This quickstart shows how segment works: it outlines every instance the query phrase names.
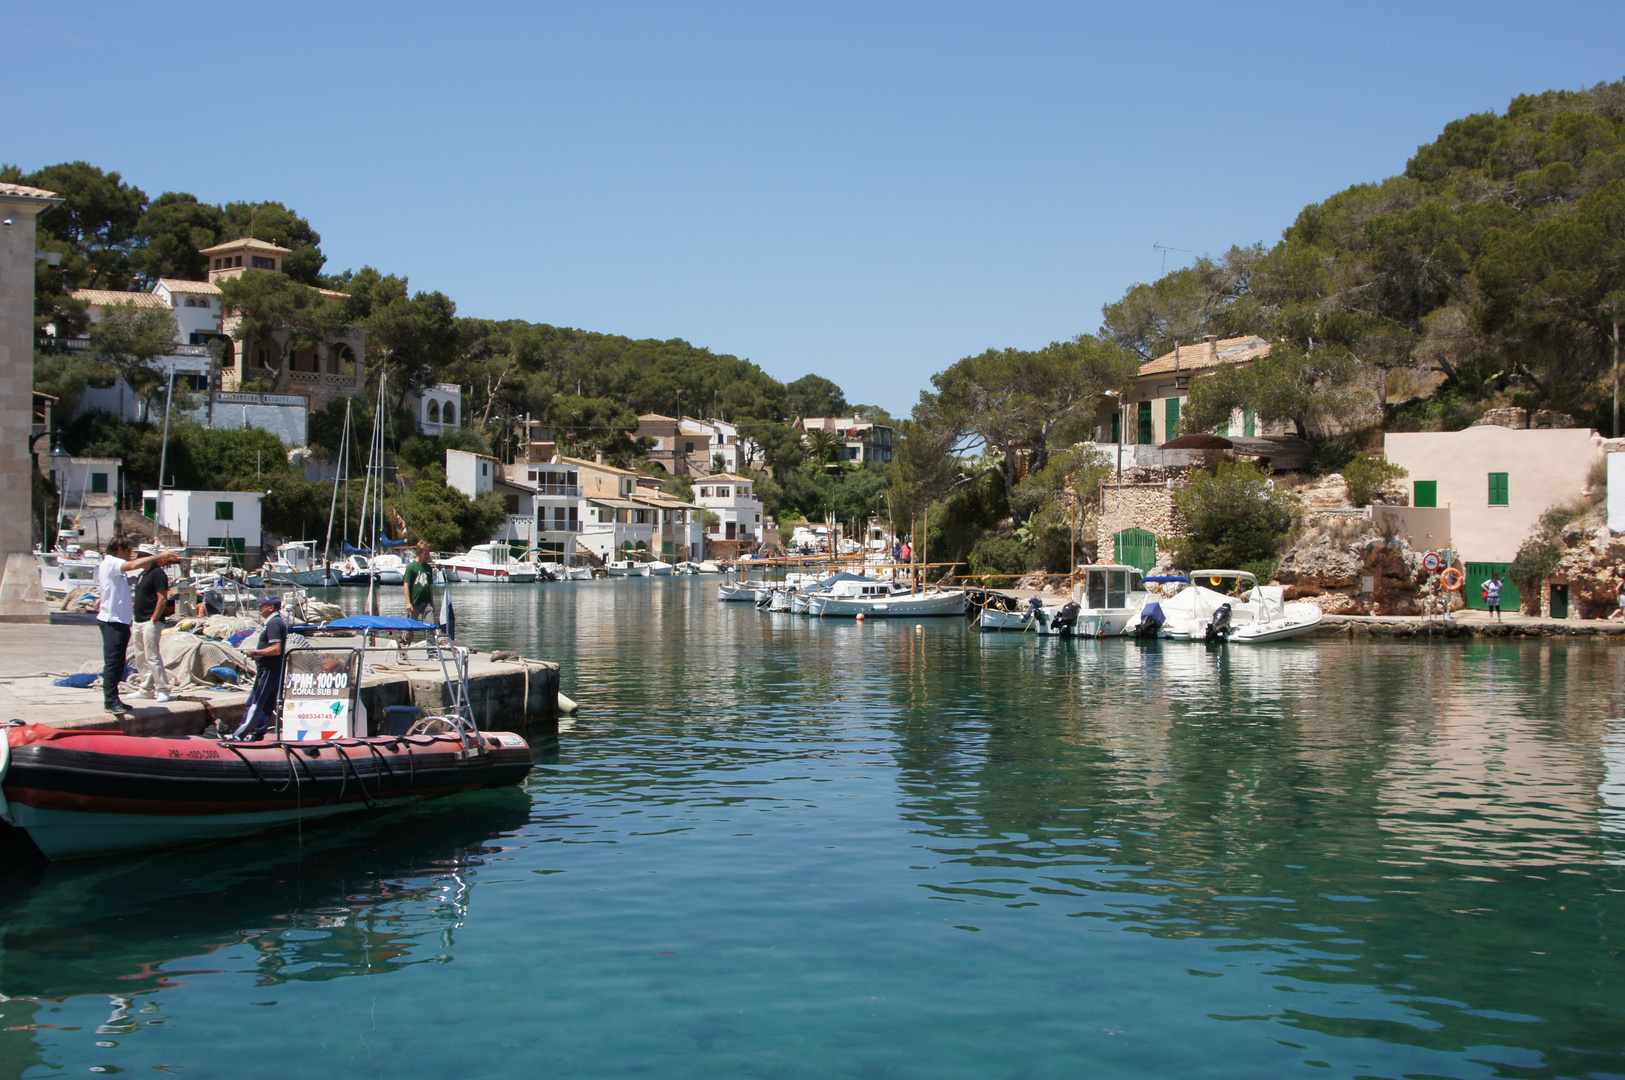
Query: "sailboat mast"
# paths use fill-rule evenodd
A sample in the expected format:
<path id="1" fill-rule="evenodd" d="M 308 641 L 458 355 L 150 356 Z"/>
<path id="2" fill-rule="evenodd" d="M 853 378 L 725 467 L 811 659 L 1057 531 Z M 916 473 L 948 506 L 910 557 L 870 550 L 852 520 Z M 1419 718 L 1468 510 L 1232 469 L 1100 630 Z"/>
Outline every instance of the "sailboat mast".
<path id="1" fill-rule="evenodd" d="M 329 568 L 331 564 L 331 540 L 338 500 L 338 490 L 339 480 L 336 476 L 330 504 L 330 510 L 324 547 L 324 569 Z M 341 445 L 339 453 L 341 472 L 349 434 L 350 416 L 349 402 L 347 400 L 345 424 L 341 434 Z"/>

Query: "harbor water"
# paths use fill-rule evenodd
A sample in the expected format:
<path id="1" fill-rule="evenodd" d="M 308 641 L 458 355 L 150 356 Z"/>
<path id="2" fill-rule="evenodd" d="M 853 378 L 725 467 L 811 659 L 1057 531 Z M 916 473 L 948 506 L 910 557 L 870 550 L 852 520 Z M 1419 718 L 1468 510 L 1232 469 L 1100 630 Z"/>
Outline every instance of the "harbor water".
<path id="1" fill-rule="evenodd" d="M 715 601 L 716 577 L 454 588 L 460 640 L 562 663 L 562 690 L 582 705 L 521 790 L 455 797 L 350 826 L 324 826 L 214 848 L 0 874 L 0 1080 L 119 1073 L 207 1078 L 693 1077 L 882 1078 L 1269 1077 L 1600 1077 L 1625 1075 L 1625 649 L 1599 642 L 1313 640 L 1252 648 L 982 635 L 964 621 L 819 621 Z"/>

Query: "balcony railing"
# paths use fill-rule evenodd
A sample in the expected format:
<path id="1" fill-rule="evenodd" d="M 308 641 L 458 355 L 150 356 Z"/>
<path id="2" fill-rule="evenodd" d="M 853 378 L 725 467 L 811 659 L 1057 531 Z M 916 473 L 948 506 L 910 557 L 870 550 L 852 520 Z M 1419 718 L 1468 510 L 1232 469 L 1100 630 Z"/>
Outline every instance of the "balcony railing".
<path id="1" fill-rule="evenodd" d="M 538 524 L 540 532 L 557 533 L 576 533 L 582 531 L 582 524 L 579 520 L 573 521 L 549 521 L 545 520 L 539 520 Z"/>
<path id="2" fill-rule="evenodd" d="M 576 485 L 542 484 L 537 487 L 536 492 L 537 496 L 550 497 L 581 498 L 581 487 Z"/>

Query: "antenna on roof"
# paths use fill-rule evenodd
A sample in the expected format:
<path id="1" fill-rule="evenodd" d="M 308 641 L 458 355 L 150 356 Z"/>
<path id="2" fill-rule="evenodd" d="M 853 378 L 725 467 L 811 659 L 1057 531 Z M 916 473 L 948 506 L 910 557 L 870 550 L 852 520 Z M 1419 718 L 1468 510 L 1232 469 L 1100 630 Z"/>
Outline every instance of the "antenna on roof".
<path id="1" fill-rule="evenodd" d="M 1167 253 L 1171 251 L 1194 254 L 1188 249 L 1181 249 L 1160 244 L 1161 243 L 1154 243 L 1153 248 L 1162 252 L 1162 273 L 1166 274 L 1166 263 Z"/>

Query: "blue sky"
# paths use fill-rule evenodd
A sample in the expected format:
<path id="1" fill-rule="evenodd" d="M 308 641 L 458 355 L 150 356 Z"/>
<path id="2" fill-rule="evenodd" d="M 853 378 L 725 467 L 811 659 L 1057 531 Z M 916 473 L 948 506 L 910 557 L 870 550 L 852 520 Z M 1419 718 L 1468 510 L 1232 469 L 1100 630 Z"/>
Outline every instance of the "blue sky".
<path id="1" fill-rule="evenodd" d="M 308 218 L 321 234 L 329 272 L 369 264 L 453 297 L 461 313 L 687 341 L 752 360 L 781 381 L 816 372 L 840 383 L 849 399 L 906 414 L 936 371 L 989 347 L 1034 347 L 1098 328 L 1100 307 L 1164 266 L 1153 244 L 1218 254 L 1234 243 L 1273 242 L 1301 208 L 1351 184 L 1392 175 L 1451 118 L 1504 109 L 1513 95 L 1625 78 L 1625 3 L 1100 4 L 828 3 L 237 4 L 91 3 L 10 8 L 2 53 L 13 103 L 0 127 L 0 160 L 27 169 L 78 158 L 118 172 L 152 196 L 178 189 L 212 202 L 276 198 Z"/>

